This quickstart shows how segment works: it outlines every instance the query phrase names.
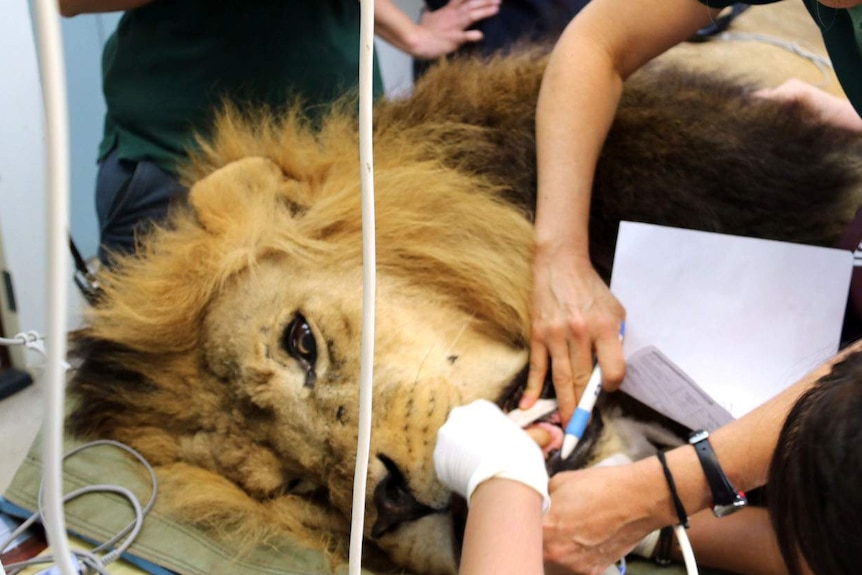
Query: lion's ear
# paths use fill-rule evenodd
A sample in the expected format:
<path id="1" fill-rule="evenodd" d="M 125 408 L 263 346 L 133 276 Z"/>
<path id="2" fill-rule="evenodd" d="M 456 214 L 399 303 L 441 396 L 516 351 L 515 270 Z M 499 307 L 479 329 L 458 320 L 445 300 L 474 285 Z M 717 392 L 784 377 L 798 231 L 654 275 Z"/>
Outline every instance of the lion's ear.
<path id="1" fill-rule="evenodd" d="M 216 234 L 223 234 L 231 228 L 254 219 L 258 210 L 270 211 L 278 195 L 275 191 L 283 186 L 284 175 L 279 166 L 269 159 L 258 157 L 248 157 L 230 163 L 192 185 L 189 194 L 189 202 L 194 209 L 201 224 L 207 231 Z"/>

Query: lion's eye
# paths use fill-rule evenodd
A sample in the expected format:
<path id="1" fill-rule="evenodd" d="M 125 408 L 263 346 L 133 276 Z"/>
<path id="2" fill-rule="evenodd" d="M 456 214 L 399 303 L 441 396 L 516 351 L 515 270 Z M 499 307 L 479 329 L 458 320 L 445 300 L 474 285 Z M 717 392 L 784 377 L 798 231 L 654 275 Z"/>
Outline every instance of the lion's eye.
<path id="1" fill-rule="evenodd" d="M 282 345 L 289 355 L 306 368 L 306 387 L 312 387 L 316 379 L 315 366 L 318 354 L 315 336 L 305 317 L 301 313 L 297 313 L 285 330 L 282 337 Z"/>
<path id="2" fill-rule="evenodd" d="M 317 352 L 315 339 L 311 329 L 304 317 L 302 315 L 298 315 L 290 324 L 288 328 L 286 345 L 288 351 L 292 357 L 313 364 L 316 360 Z"/>

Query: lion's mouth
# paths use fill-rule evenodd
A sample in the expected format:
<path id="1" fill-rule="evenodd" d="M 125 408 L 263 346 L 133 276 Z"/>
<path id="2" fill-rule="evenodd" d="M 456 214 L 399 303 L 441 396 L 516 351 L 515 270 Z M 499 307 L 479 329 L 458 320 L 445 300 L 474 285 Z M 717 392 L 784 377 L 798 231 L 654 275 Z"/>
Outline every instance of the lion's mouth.
<path id="1" fill-rule="evenodd" d="M 529 423 L 524 427 L 535 439 L 537 434 L 548 434 L 544 441 L 539 441 L 545 455 L 546 465 L 549 475 L 567 470 L 583 468 L 594 450 L 597 438 L 601 432 L 603 425 L 600 413 L 597 409 L 583 437 L 569 457 L 563 460 L 560 455 L 564 434 L 561 420 L 556 405 L 556 400 L 550 373 L 544 384 L 540 399 L 552 402 L 543 404 L 548 408 L 536 410 L 540 415 L 536 418 L 528 417 Z M 516 410 L 526 387 L 529 369 L 528 365 L 517 375 L 501 394 L 496 404 L 505 412 L 511 415 Z M 460 558 L 461 548 L 467 516 L 467 503 L 459 496 L 454 493 L 448 510 L 452 514 L 456 557 Z"/>
<path id="2" fill-rule="evenodd" d="M 514 418 L 541 446 L 544 453 L 549 476 L 561 471 L 583 467 L 587 460 L 595 443 L 595 439 L 603 426 L 600 415 L 596 412 L 584 436 L 570 456 L 564 460 L 559 456 L 565 434 L 556 404 L 554 389 L 550 372 L 546 377 L 540 398 L 533 413 L 523 413 L 518 411 L 518 405 L 526 386 L 530 366 L 525 366 L 503 393 L 498 403 L 502 410 Z"/>

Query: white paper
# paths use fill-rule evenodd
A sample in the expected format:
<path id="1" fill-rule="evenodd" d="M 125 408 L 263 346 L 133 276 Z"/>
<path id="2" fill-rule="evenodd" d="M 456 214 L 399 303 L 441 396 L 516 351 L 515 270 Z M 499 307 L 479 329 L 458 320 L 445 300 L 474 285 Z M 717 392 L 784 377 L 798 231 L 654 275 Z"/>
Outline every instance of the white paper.
<path id="1" fill-rule="evenodd" d="M 852 253 L 848 251 L 627 222 L 621 223 L 610 287 L 627 311 L 624 350 L 627 357 L 646 346 L 655 346 L 736 418 L 744 414 L 786 388 L 837 351 L 853 263 Z"/>
<path id="2" fill-rule="evenodd" d="M 621 390 L 660 413 L 692 430 L 704 429 L 711 432 L 733 420 L 733 416 L 704 391 L 685 373 L 659 350 L 648 345 L 626 358 L 626 374 Z"/>

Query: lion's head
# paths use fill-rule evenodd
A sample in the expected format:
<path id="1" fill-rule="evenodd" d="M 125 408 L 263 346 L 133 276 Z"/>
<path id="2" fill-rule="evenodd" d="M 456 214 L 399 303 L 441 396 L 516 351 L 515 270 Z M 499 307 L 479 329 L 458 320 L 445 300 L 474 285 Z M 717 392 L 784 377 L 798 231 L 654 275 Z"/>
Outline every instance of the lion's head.
<path id="1" fill-rule="evenodd" d="M 351 125 L 334 123 L 316 139 L 297 125 L 253 129 L 229 115 L 223 118 L 216 140 L 196 164 L 187 207 L 177 209 L 167 228 L 154 230 L 137 258 L 126 259 L 102 279 L 107 296 L 92 312 L 78 347 L 86 359 L 73 384 L 82 401 L 69 422 L 75 433 L 116 437 L 140 450 L 178 484 L 186 481 L 199 498 L 215 479 L 199 471 L 215 473 L 240 488 L 233 496 L 259 503 L 235 528 L 254 531 L 269 522 L 267 507 L 278 507 L 301 537 L 344 535 L 348 530 L 356 449 L 362 326 L 362 236 L 359 163 Z M 417 162 L 408 149 L 377 163 L 377 279 L 372 440 L 368 487 L 366 533 L 397 563 L 426 573 L 455 571 L 450 492 L 435 479 L 432 458 L 437 430 L 453 407 L 480 397 L 500 401 L 524 371 L 531 227 L 523 213 L 500 199 L 498 189 L 478 176 L 467 176 L 430 161 Z M 181 488 L 174 502 L 194 521 L 196 505 Z M 199 510 L 214 525 L 213 508 L 201 501 Z"/>

